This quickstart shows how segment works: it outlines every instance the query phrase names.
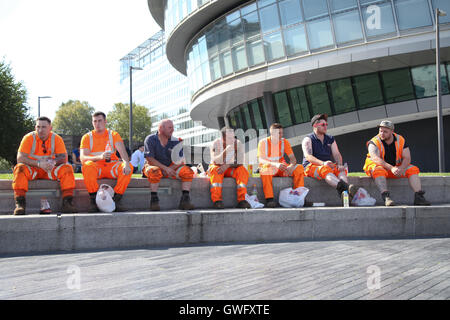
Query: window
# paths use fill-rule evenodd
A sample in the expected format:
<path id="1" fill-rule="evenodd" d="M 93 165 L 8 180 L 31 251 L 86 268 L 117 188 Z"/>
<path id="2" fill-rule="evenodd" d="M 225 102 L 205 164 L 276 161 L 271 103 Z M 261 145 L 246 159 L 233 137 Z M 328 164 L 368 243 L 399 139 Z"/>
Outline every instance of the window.
<path id="1" fill-rule="evenodd" d="M 223 75 L 227 75 L 233 72 L 233 66 L 230 52 L 228 51 L 225 52 L 220 54 L 220 60 L 222 65 Z"/>
<path id="2" fill-rule="evenodd" d="M 413 88 L 411 81 L 410 73 L 409 69 L 405 68 L 406 69 L 402 69 L 387 71 L 381 73 L 385 95 L 386 95 L 386 103 L 393 103 L 408 100 L 415 99 L 414 95 Z"/>
<path id="3" fill-rule="evenodd" d="M 240 9 L 241 11 L 241 15 L 243 16 L 251 12 L 253 12 L 257 10 L 256 6 L 256 2 L 253 3 L 244 7 Z"/>
<path id="4" fill-rule="evenodd" d="M 229 23 L 229 26 L 231 38 L 231 45 L 234 45 L 244 40 L 243 32 L 243 27 L 241 19 L 239 18 Z"/>
<path id="5" fill-rule="evenodd" d="M 248 41 L 247 44 L 247 53 L 250 66 L 253 66 L 264 62 L 265 60 L 264 52 L 261 39 L 255 39 L 257 40 Z"/>
<path id="6" fill-rule="evenodd" d="M 358 100 L 359 108 L 360 109 L 368 108 L 384 104 L 379 78 L 377 73 L 372 74 L 362 75 L 353 77 L 353 81 L 356 94 Z"/>
<path id="7" fill-rule="evenodd" d="M 396 0 L 395 3 L 397 14 L 399 29 L 402 30 L 419 27 L 430 26 L 432 25 L 432 22 L 429 8 L 427 0 Z"/>
<path id="8" fill-rule="evenodd" d="M 436 67 L 433 65 L 423 66 L 415 67 L 411 69 L 412 78 L 413 78 L 414 87 L 417 98 L 421 98 L 433 96 L 436 96 L 437 92 L 436 83 Z M 448 94 L 449 92 L 448 84 L 446 74 L 445 66 L 441 64 L 441 94 Z"/>
<path id="9" fill-rule="evenodd" d="M 247 15 L 243 16 L 242 21 L 246 38 L 248 39 L 254 36 L 259 35 L 260 35 L 260 29 L 261 29 L 257 12 L 254 12 Z"/>
<path id="10" fill-rule="evenodd" d="M 372 6 L 362 7 L 361 10 L 363 17 L 364 26 L 368 37 L 374 37 L 385 34 L 395 33 L 396 31 L 391 2 L 386 3 L 378 4 L 374 7 Z"/>
<path id="11" fill-rule="evenodd" d="M 342 79 L 329 81 L 333 102 L 335 113 L 338 114 L 349 112 L 355 110 L 355 104 L 351 82 L 349 77 L 344 79 Z"/>
<path id="12" fill-rule="evenodd" d="M 250 115 L 249 110 L 247 104 L 243 104 L 240 109 L 246 124 L 245 129 L 246 130 L 247 130 L 254 127 L 253 126 Z"/>
<path id="13" fill-rule="evenodd" d="M 308 51 L 304 25 L 297 26 L 283 31 L 285 42 L 286 51 L 288 56 L 291 56 L 299 53 Z"/>
<path id="14" fill-rule="evenodd" d="M 299 0 L 284 0 L 286 1 L 281 1 L 279 2 L 279 6 L 281 18 L 281 25 L 284 27 L 301 22 L 303 20 Z"/>
<path id="15" fill-rule="evenodd" d="M 308 104 L 306 98 L 305 90 L 303 86 L 299 88 L 295 88 L 288 91 L 291 101 L 295 119 L 295 123 L 298 124 L 302 123 L 307 122 L 309 121 L 311 117 L 309 113 Z"/>
<path id="16" fill-rule="evenodd" d="M 275 4 L 264 8 L 260 9 L 260 17 L 261 29 L 263 33 L 270 32 L 280 28 L 280 25 L 278 12 L 277 5 Z"/>
<path id="17" fill-rule="evenodd" d="M 326 84 L 323 82 L 317 84 L 307 85 L 305 88 L 310 101 L 313 114 L 325 113 L 331 115 L 332 114 L 330 105 L 329 100 Z"/>
<path id="18" fill-rule="evenodd" d="M 278 122 L 284 127 L 292 126 L 293 122 L 291 116 L 286 92 L 284 90 L 283 92 L 275 93 L 274 96 L 275 101 L 274 112 L 275 110 L 276 121 Z"/>
<path id="19" fill-rule="evenodd" d="M 281 33 L 282 32 L 277 32 L 272 34 L 264 36 L 264 45 L 266 53 L 267 59 L 267 61 L 272 61 L 280 58 L 284 56 L 284 47 L 282 42 Z"/>
<path id="20" fill-rule="evenodd" d="M 434 13 L 437 7 L 438 8 L 446 12 L 448 14 L 445 16 L 440 16 L 439 19 L 440 24 L 442 23 L 446 23 L 450 22 L 450 1 L 446 0 L 432 0 L 433 10 Z"/>
<path id="21" fill-rule="evenodd" d="M 310 49 L 312 50 L 327 47 L 333 45 L 333 37 L 331 31 L 331 24 L 329 18 L 317 20 L 308 23 L 308 34 L 310 45 Z"/>
<path id="22" fill-rule="evenodd" d="M 259 109 L 259 105 L 257 100 L 254 100 L 250 102 L 249 108 L 252 115 L 252 117 L 255 123 L 255 129 L 264 129 L 264 123 L 262 119 L 261 114 Z"/>
<path id="23" fill-rule="evenodd" d="M 328 11 L 327 2 L 326 0 L 303 0 L 303 7 L 306 19 L 312 19 L 323 16 L 324 15 L 328 15 Z"/>
<path id="24" fill-rule="evenodd" d="M 364 39 L 363 38 L 361 27 L 359 11 L 357 9 L 356 11 L 352 11 L 338 14 L 334 15 L 333 18 L 334 27 L 336 38 L 336 43 L 340 44 Z"/>
<path id="25" fill-rule="evenodd" d="M 357 3 L 356 0 L 330 0 L 331 12 L 335 12 L 341 10 L 345 10 L 357 7 Z"/>
<path id="26" fill-rule="evenodd" d="M 234 64 L 234 70 L 237 71 L 247 68 L 247 57 L 246 57 L 244 45 L 242 45 L 232 49 L 232 53 Z"/>

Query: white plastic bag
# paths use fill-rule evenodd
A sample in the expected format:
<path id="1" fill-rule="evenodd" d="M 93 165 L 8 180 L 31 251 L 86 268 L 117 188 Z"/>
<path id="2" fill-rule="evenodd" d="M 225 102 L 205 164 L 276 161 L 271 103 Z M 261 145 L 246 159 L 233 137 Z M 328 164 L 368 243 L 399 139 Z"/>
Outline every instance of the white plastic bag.
<path id="1" fill-rule="evenodd" d="M 353 198 L 351 203 L 354 205 L 359 206 L 374 206 L 376 202 L 376 199 L 372 198 L 367 191 L 363 188 L 359 188 L 357 192 Z"/>
<path id="2" fill-rule="evenodd" d="M 245 200 L 251 205 L 251 208 L 260 208 L 264 207 L 264 204 L 260 203 L 257 197 L 257 195 L 250 195 L 246 194 L 245 196 Z"/>
<path id="3" fill-rule="evenodd" d="M 112 187 L 106 184 L 102 184 L 99 188 L 96 197 L 96 204 L 100 211 L 105 212 L 113 212 L 115 209 L 115 203 L 113 199 L 114 193 L 114 191 Z"/>
<path id="4" fill-rule="evenodd" d="M 305 187 L 300 187 L 295 189 L 289 188 L 284 189 L 280 191 L 279 198 L 279 202 L 282 207 L 291 208 L 296 208 L 303 207 L 305 198 L 309 191 L 309 189 Z"/>

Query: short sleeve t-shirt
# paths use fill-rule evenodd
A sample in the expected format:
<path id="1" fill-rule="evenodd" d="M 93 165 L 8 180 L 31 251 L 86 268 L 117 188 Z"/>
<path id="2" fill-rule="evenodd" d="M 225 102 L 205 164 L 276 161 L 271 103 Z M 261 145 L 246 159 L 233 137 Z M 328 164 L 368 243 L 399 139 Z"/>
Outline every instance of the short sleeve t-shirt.
<path id="1" fill-rule="evenodd" d="M 64 141 L 60 136 L 52 132 L 51 131 L 46 141 L 41 140 L 36 133 L 34 135 L 36 140 L 34 154 L 38 156 L 51 156 L 51 141 L 52 135 L 54 135 L 55 143 L 53 159 L 55 154 L 62 154 L 67 153 Z M 33 140 L 33 132 L 32 132 L 24 136 L 19 147 L 18 152 L 30 154 L 32 150 Z M 31 154 L 29 158 L 36 159 Z"/>
<path id="2" fill-rule="evenodd" d="M 168 166 L 173 162 L 177 163 L 183 156 L 183 149 L 181 139 L 172 136 L 168 141 L 167 146 L 162 146 L 157 133 L 147 136 L 144 142 L 144 157 L 151 157 L 155 159 L 163 165 Z"/>
<path id="3" fill-rule="evenodd" d="M 282 143 L 278 143 L 277 145 L 272 146 L 271 138 L 269 137 L 260 141 L 258 145 L 258 150 L 257 154 L 258 158 L 269 158 L 280 157 L 282 158 L 278 161 L 284 161 L 283 157 L 285 153 L 288 156 L 294 153 L 289 142 L 287 139 L 282 138 L 282 140 L 284 144 L 284 154 L 282 154 L 281 153 L 282 147 Z"/>
<path id="4" fill-rule="evenodd" d="M 93 139 L 93 146 L 90 145 L 90 141 L 89 132 L 82 137 L 80 145 L 80 149 L 87 149 L 93 153 L 100 153 L 104 152 L 108 142 L 109 142 L 109 131 L 111 131 L 114 147 L 112 146 L 110 147 L 115 149 L 116 143 L 123 141 L 119 133 L 108 129 L 101 134 L 97 133 L 93 129 L 91 132 Z M 111 160 L 119 160 L 118 156 L 117 156 L 114 151 L 111 155 Z"/>
<path id="5" fill-rule="evenodd" d="M 388 163 L 393 166 L 396 166 L 396 150 L 395 143 L 397 140 L 396 136 L 394 135 L 393 134 L 394 139 L 392 143 L 391 144 L 387 144 L 384 140 L 381 140 L 385 149 L 385 152 L 384 161 Z M 403 149 L 409 148 L 408 147 L 408 146 L 405 141 L 405 143 Z"/>

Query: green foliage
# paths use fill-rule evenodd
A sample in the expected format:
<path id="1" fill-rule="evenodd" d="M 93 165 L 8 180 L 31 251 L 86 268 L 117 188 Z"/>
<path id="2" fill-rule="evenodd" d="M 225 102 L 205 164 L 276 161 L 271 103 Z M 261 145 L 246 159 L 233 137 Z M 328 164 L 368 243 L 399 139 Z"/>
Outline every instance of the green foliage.
<path id="1" fill-rule="evenodd" d="M 117 103 L 114 106 L 112 111 L 108 113 L 107 118 L 108 127 L 117 132 L 121 135 L 122 139 L 127 140 L 129 139 L 129 104 Z M 149 114 L 149 110 L 145 106 L 133 104 L 133 144 L 136 145 L 140 142 L 142 143 L 147 135 L 150 134 L 151 128 L 151 119 Z"/>
<path id="2" fill-rule="evenodd" d="M 62 103 L 56 112 L 55 118 L 52 122 L 53 129 L 56 133 L 61 134 L 70 135 L 81 136 L 93 129 L 92 128 L 92 115 L 94 112 L 94 108 L 89 105 L 88 102 L 76 100 L 70 100 L 65 103 Z"/>
<path id="3" fill-rule="evenodd" d="M 29 108 L 25 105 L 27 98 L 27 94 L 26 89 L 21 82 L 16 82 L 12 74 L 10 66 L 3 61 L 0 61 L 0 112 L 2 119 L 0 129 L 0 157 L 12 164 L 16 163 L 17 150 L 24 135 L 34 129 L 34 121 L 32 117 L 29 113 Z"/>

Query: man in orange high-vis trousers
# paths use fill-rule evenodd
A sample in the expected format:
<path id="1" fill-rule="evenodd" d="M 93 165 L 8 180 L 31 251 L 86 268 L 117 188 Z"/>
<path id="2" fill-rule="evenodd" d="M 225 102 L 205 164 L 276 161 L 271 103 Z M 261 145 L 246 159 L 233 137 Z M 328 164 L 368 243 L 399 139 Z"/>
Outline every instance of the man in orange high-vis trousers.
<path id="1" fill-rule="evenodd" d="M 210 188 L 211 198 L 214 208 L 223 210 L 224 206 L 222 199 L 222 185 L 224 177 L 232 177 L 235 179 L 237 187 L 237 197 L 238 203 L 237 208 L 251 208 L 250 204 L 245 200 L 245 196 L 247 193 L 247 184 L 249 177 L 249 173 L 243 164 L 244 152 L 242 143 L 237 139 L 235 137 L 233 129 L 225 127 L 221 129 L 221 138 L 216 139 L 212 144 L 210 148 L 211 162 L 208 169 L 208 175 L 210 178 L 211 187 Z"/>
<path id="2" fill-rule="evenodd" d="M 66 148 L 63 139 L 58 135 L 52 132 L 51 120 L 46 117 L 39 117 L 36 121 L 35 131 L 24 136 L 19 147 L 17 157 L 17 164 L 14 169 L 12 186 L 16 205 L 13 215 L 24 215 L 26 206 L 26 193 L 28 190 L 28 181 L 40 179 L 60 181 L 60 185 L 62 192 L 63 203 L 61 212 L 66 213 L 76 213 L 77 211 L 73 204 L 73 191 L 75 187 L 75 180 L 72 166 L 67 163 L 68 158 Z"/>
<path id="3" fill-rule="evenodd" d="M 189 194 L 194 174 L 191 168 L 185 164 L 183 150 L 182 139 L 178 138 L 172 136 L 174 129 L 173 122 L 169 119 L 163 119 L 159 124 L 157 133 L 149 135 L 144 139 L 144 156 L 146 160 L 143 171 L 144 175 L 148 178 L 151 193 L 150 206 L 151 211 L 160 211 L 159 199 L 157 193 L 161 178 L 181 179 L 182 196 L 179 205 L 179 209 L 184 210 L 191 210 L 195 207 L 191 203 Z"/>
<path id="4" fill-rule="evenodd" d="M 304 169 L 302 165 L 296 163 L 296 158 L 288 140 L 283 138 L 283 128 L 280 123 L 275 123 L 270 126 L 270 137 L 261 140 L 258 145 L 258 158 L 261 178 L 263 186 L 263 189 L 266 200 L 266 207 L 273 208 L 277 206 L 277 204 L 274 200 L 272 178 L 275 177 L 293 177 L 293 189 L 304 186 Z M 283 157 L 285 153 L 289 158 L 290 163 L 288 164 Z M 305 200 L 305 206 L 309 206 L 312 204 L 309 201 Z"/>
<path id="5" fill-rule="evenodd" d="M 383 120 L 378 127 L 380 133 L 367 142 L 368 152 L 363 169 L 367 175 L 373 178 L 381 194 L 386 206 L 394 206 L 395 202 L 390 198 L 390 194 L 387 188 L 387 178 L 408 178 L 410 186 L 415 193 L 414 198 L 414 205 L 431 205 L 424 197 L 424 192 L 421 188 L 421 182 L 419 176 L 419 168 L 411 164 L 411 157 L 409 148 L 405 141 L 404 137 L 394 132 L 394 124 L 388 120 Z"/>
<path id="6" fill-rule="evenodd" d="M 127 187 L 131 179 L 133 169 L 128 157 L 125 146 L 121 137 L 118 133 L 112 130 L 106 129 L 106 115 L 102 112 L 95 112 L 92 117 L 93 130 L 83 136 L 80 145 L 80 158 L 82 162 L 82 171 L 86 187 L 90 197 L 90 204 L 88 212 L 98 212 L 98 208 L 96 204 L 96 196 L 99 186 L 96 180 L 101 178 L 118 179 L 114 189 L 115 193 L 113 199 L 115 203 L 116 207 L 115 211 L 126 211 L 120 202 Z M 117 157 L 116 150 L 120 153 L 122 160 Z"/>

